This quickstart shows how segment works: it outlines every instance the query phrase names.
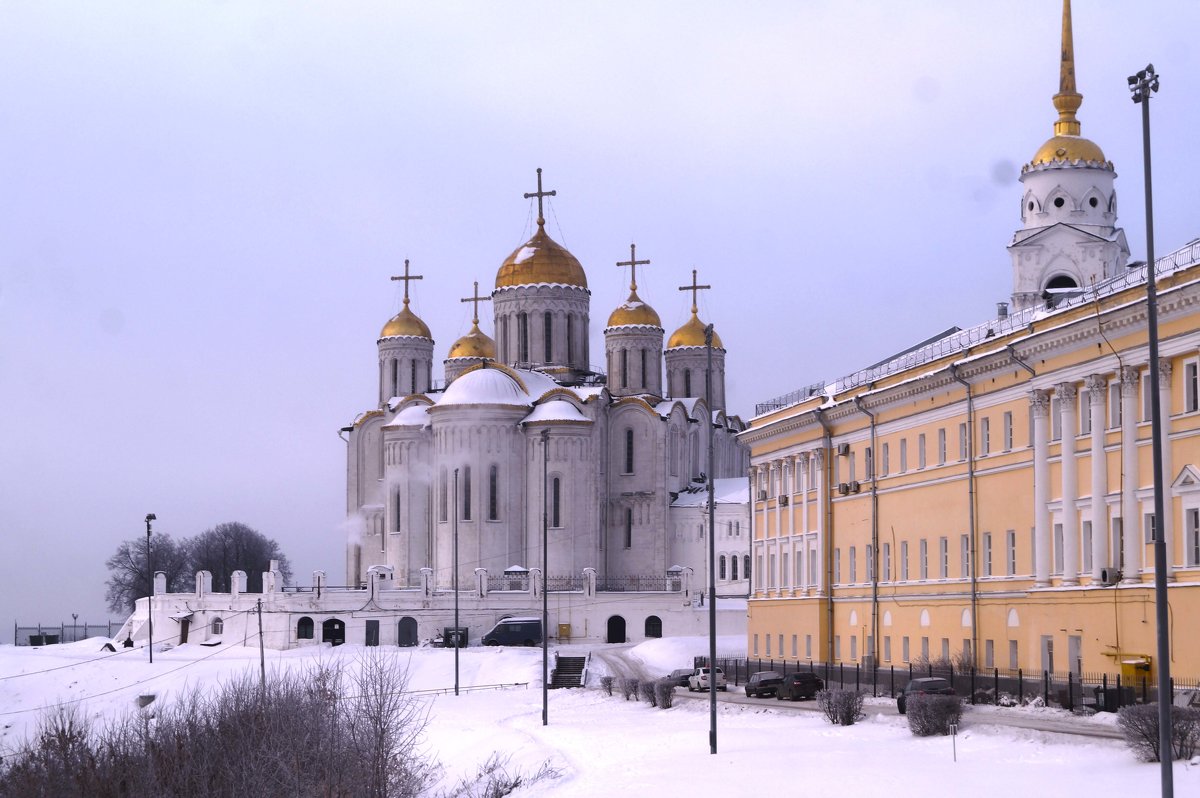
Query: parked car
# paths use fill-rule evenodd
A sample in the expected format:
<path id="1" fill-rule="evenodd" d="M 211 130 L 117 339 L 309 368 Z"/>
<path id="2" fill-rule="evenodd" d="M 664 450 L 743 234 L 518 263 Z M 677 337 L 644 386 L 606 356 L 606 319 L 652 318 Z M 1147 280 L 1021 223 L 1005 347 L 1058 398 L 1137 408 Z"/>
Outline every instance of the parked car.
<path id="1" fill-rule="evenodd" d="M 904 690 L 897 698 L 897 706 L 899 714 L 905 714 L 907 697 L 914 695 L 956 695 L 954 688 L 946 678 L 936 677 L 923 677 L 910 680 Z"/>
<path id="2" fill-rule="evenodd" d="M 542 643 L 542 626 L 540 618 L 532 617 L 515 617 L 501 620 L 487 633 L 483 636 L 482 641 L 485 646 L 513 645 L 533 646 Z"/>
<path id="3" fill-rule="evenodd" d="M 818 692 L 824 688 L 824 681 L 813 672 L 802 671 L 786 675 L 777 687 L 775 693 L 777 700 L 796 700 L 814 698 Z"/>
<path id="4" fill-rule="evenodd" d="M 783 676 L 775 671 L 754 672 L 750 677 L 745 686 L 745 692 L 748 697 L 757 697 L 774 695 L 778 686 L 783 680 Z"/>
<path id="5" fill-rule="evenodd" d="M 670 674 L 664 678 L 670 682 L 673 686 L 686 687 L 689 685 L 689 680 L 694 672 L 693 668 L 674 669 Z"/>
<path id="6" fill-rule="evenodd" d="M 693 672 L 688 681 L 688 687 L 689 691 L 707 691 L 710 689 L 709 684 L 710 667 L 698 667 Z M 726 691 L 727 687 L 725 677 L 721 668 L 710 669 L 715 673 L 715 686 L 717 690 Z"/>

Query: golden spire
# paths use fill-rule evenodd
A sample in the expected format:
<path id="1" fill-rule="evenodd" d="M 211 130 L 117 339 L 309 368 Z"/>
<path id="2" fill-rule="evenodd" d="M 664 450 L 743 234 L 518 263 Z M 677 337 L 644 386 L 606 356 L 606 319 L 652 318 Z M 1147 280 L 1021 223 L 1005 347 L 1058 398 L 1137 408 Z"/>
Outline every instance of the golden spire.
<path id="1" fill-rule="evenodd" d="M 1064 0 L 1063 6 L 1060 76 L 1060 90 L 1053 98 L 1054 105 L 1059 114 L 1059 119 L 1055 122 L 1054 130 L 1055 136 L 1080 136 L 1081 125 L 1074 115 L 1081 105 L 1083 96 L 1077 92 L 1076 87 L 1070 0 Z"/>

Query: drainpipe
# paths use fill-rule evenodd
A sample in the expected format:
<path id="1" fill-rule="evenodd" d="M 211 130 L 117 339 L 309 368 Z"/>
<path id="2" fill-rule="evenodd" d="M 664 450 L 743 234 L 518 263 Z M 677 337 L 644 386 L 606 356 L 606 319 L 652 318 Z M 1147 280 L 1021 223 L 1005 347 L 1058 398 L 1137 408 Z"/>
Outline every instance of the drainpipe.
<path id="1" fill-rule="evenodd" d="M 876 436 L 877 428 L 876 416 L 866 408 L 860 396 L 854 396 L 855 407 L 868 417 L 870 424 L 871 458 L 871 528 L 872 550 L 870 565 L 872 598 L 871 609 L 871 624 L 872 646 L 870 652 L 873 670 L 878 665 L 879 627 L 879 577 L 878 568 L 879 552 L 878 495 L 876 458 L 877 446 Z M 873 687 L 876 680 L 872 679 Z"/>
<path id="2" fill-rule="evenodd" d="M 833 547 L 832 512 L 831 508 L 832 496 L 831 478 L 832 474 L 831 456 L 832 444 L 832 431 L 822 409 L 818 408 L 812 412 L 823 430 L 822 446 L 823 450 L 822 477 L 824 492 L 820 498 L 820 509 L 824 539 L 823 546 L 827 608 L 827 649 L 828 661 L 832 661 L 834 636 L 833 575 Z"/>
<path id="3" fill-rule="evenodd" d="M 967 451 L 968 487 L 969 553 L 972 635 L 972 668 L 978 660 L 978 594 L 977 539 L 976 520 L 977 508 L 976 481 L 974 463 L 975 454 L 974 445 L 974 411 L 972 387 L 966 380 L 959 376 L 957 364 L 951 363 L 948 369 L 952 378 L 964 386 L 966 392 L 967 410 Z M 1010 345 L 1009 354 L 1015 360 L 1015 356 Z"/>
<path id="4" fill-rule="evenodd" d="M 1005 348 L 1010 358 L 1013 362 L 1027 370 L 1031 376 L 1036 376 L 1035 370 L 1029 365 L 1017 357 L 1014 346 L 1010 344 Z"/>

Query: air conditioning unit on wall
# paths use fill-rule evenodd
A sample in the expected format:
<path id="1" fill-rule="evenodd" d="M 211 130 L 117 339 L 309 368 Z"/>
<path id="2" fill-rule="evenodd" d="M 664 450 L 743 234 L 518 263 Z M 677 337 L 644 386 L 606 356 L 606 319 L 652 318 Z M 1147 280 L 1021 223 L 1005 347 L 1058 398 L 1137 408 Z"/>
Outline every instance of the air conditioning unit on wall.
<path id="1" fill-rule="evenodd" d="M 850 452 L 850 444 L 846 443 L 842 443 L 837 445 L 837 454 L 840 456 L 848 456 Z"/>
<path id="2" fill-rule="evenodd" d="M 1121 571 L 1114 567 L 1101 568 L 1100 579 L 1101 584 L 1105 586 L 1113 586 L 1119 583 L 1122 577 Z"/>
<path id="3" fill-rule="evenodd" d="M 788 506 L 789 502 L 789 497 L 786 495 L 781 495 L 779 498 L 779 506 Z"/>
<path id="4" fill-rule="evenodd" d="M 850 487 L 848 483 L 838 483 L 838 494 L 844 496 L 850 494 Z"/>
<path id="5" fill-rule="evenodd" d="M 760 489 L 758 492 L 758 501 L 766 501 L 767 497 L 767 491 Z"/>

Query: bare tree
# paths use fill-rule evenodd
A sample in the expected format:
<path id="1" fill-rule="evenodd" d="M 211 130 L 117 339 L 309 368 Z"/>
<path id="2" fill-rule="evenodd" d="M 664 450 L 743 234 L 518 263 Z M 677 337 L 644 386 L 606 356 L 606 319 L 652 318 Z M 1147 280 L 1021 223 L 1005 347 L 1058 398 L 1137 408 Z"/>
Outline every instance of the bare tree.
<path id="1" fill-rule="evenodd" d="M 277 560 L 284 582 L 290 582 L 292 575 L 289 561 L 276 542 L 239 521 L 219 524 L 190 539 L 187 546 L 189 570 L 193 572 L 207 569 L 212 575 L 212 588 L 214 592 L 230 592 L 232 571 L 239 570 L 246 572 L 248 578 L 247 591 L 252 592 L 262 592 L 262 573 L 268 569 L 271 560 Z"/>
<path id="2" fill-rule="evenodd" d="M 109 609 L 115 613 L 131 613 L 137 598 L 150 595 L 151 589 L 151 577 L 147 570 L 147 541 L 144 536 L 121 542 L 114 554 L 105 563 L 110 575 L 106 583 L 106 598 Z M 178 543 L 166 533 L 153 534 L 150 546 L 153 570 L 165 572 L 168 592 L 175 592 L 186 588 L 191 575 L 188 571 L 187 543 Z"/>

